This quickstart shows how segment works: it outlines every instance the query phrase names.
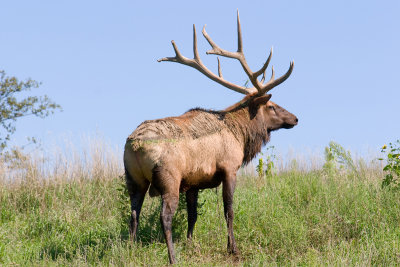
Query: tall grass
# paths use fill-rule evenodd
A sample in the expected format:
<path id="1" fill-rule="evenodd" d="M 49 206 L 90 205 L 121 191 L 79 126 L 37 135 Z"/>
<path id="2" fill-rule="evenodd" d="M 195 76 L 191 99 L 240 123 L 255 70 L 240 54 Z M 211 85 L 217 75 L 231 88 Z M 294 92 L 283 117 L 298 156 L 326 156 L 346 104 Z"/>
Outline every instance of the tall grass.
<path id="1" fill-rule="evenodd" d="M 325 169 L 307 169 L 293 163 L 282 169 L 275 175 L 259 178 L 248 170 L 240 172 L 234 200 L 234 230 L 240 252 L 238 258 L 226 254 L 226 228 L 222 210 L 221 190 L 205 190 L 200 193 L 200 215 L 194 231 L 193 243 L 186 242 L 186 215 L 183 201 L 175 215 L 173 225 L 177 258 L 180 265 L 226 266 L 231 265 L 400 265 L 400 192 L 393 190 L 382 190 L 380 186 L 383 174 L 379 167 L 371 163 L 359 164 L 357 160 L 357 174 L 345 168 L 333 172 Z M 130 243 L 128 234 L 129 202 L 122 177 L 121 152 L 102 142 L 94 140 L 85 151 L 61 150 L 51 153 L 15 154 L 14 160 L 0 161 L 0 265 L 73 266 L 97 265 L 118 266 L 164 265 L 168 263 L 167 249 L 164 243 L 159 221 L 160 199 L 146 197 L 143 208 L 137 242 Z"/>

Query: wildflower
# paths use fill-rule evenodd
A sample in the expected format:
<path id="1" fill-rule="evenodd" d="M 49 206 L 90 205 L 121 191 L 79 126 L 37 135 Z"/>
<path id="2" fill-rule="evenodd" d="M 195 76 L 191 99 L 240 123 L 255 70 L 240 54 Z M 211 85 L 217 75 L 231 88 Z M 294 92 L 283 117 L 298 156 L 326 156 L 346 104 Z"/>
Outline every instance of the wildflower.
<path id="1" fill-rule="evenodd" d="M 382 149 L 386 149 L 387 147 L 386 143 L 382 148 Z"/>

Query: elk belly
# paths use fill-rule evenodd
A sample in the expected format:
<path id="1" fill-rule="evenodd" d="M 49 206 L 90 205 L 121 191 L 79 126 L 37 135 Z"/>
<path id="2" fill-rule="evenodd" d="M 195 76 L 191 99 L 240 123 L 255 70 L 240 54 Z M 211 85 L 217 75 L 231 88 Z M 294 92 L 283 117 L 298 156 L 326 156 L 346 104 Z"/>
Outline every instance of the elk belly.
<path id="1" fill-rule="evenodd" d="M 232 155 L 230 152 L 235 149 L 228 145 L 232 150 L 227 152 L 227 144 L 230 144 L 233 140 L 228 136 L 226 136 L 221 132 L 194 139 L 189 139 L 182 143 L 182 148 L 187 156 L 183 165 L 184 167 L 182 174 L 181 191 L 185 191 L 192 187 L 199 188 L 212 188 L 218 186 L 221 182 L 222 173 L 224 168 L 224 164 L 227 160 L 232 164 L 240 166 L 241 156 L 241 152 Z"/>

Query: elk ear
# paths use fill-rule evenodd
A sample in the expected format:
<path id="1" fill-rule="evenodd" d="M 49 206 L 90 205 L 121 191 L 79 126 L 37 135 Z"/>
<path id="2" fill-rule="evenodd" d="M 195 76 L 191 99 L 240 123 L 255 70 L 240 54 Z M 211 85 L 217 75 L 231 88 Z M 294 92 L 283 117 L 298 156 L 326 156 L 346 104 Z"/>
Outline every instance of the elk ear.
<path id="1" fill-rule="evenodd" d="M 270 99 L 273 96 L 270 94 L 266 94 L 268 95 L 261 96 L 254 99 L 253 104 L 256 109 L 258 109 L 259 106 L 262 105 L 266 104 Z"/>
<path id="2" fill-rule="evenodd" d="M 253 119 L 256 115 L 261 105 L 265 105 L 270 99 L 272 95 L 271 94 L 267 94 L 259 97 L 254 98 L 249 106 L 250 115 L 250 119 Z"/>

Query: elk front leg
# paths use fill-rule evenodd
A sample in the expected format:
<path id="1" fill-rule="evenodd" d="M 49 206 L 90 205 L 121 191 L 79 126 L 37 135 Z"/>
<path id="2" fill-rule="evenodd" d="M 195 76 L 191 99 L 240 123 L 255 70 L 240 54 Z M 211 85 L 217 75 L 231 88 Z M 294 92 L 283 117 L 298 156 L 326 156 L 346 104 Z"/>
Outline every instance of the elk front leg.
<path id="1" fill-rule="evenodd" d="M 231 175 L 226 175 L 225 179 L 223 182 L 223 193 L 224 213 L 227 224 L 228 232 L 228 241 L 227 248 L 229 253 L 236 254 L 238 253 L 238 249 L 237 249 L 233 233 L 233 220 L 234 216 L 233 209 L 233 197 L 235 188 L 236 180 L 236 174 L 229 174 Z"/>
<path id="2" fill-rule="evenodd" d="M 179 194 L 180 193 L 176 194 L 167 193 L 162 195 L 162 201 L 161 216 L 160 216 L 162 228 L 163 230 L 167 245 L 169 258 L 170 263 L 173 264 L 176 262 L 172 237 L 172 219 L 178 205 L 179 198 Z"/>
<path id="3" fill-rule="evenodd" d="M 187 210 L 188 216 L 188 224 L 187 239 L 190 240 L 192 239 L 193 231 L 195 224 L 197 220 L 197 214 L 198 194 L 199 189 L 189 189 L 186 193 Z"/>

